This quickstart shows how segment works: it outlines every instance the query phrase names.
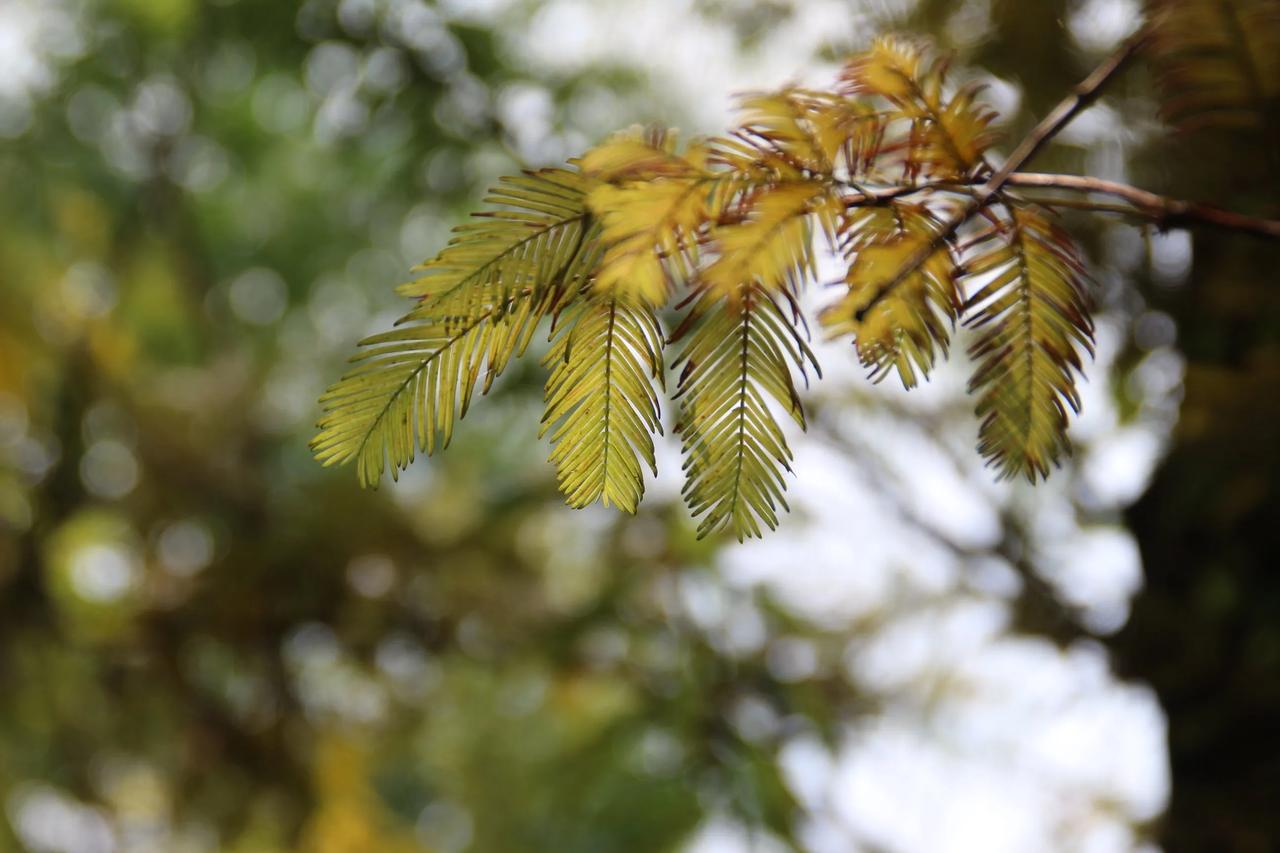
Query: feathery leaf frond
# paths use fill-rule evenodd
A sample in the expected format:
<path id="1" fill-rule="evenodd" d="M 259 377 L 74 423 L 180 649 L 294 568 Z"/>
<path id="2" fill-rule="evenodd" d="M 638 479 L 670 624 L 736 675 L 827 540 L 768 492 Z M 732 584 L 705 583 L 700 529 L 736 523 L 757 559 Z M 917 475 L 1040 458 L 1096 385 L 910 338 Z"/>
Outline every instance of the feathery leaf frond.
<path id="1" fill-rule="evenodd" d="M 938 218 L 922 205 L 895 201 L 885 205 L 852 208 L 844 225 L 845 251 L 853 259 L 846 276 L 847 291 L 843 298 L 822 312 L 821 321 L 833 336 L 852 333 L 861 363 L 871 371 L 872 380 L 879 381 L 895 367 L 905 388 L 911 388 L 931 371 L 938 351 L 945 355 L 949 340 L 949 326 L 953 326 L 962 305 L 956 283 L 956 265 L 949 242 L 943 241 L 914 272 L 898 280 L 905 265 L 926 246 L 936 241 L 941 227 Z"/>
<path id="2" fill-rule="evenodd" d="M 483 214 L 482 221 L 459 226 L 446 250 L 419 268 L 424 274 L 401 291 L 421 301 L 397 323 L 398 329 L 362 340 L 355 366 L 319 399 L 324 411 L 310 447 L 325 466 L 356 460 L 361 483 L 375 485 L 389 463 L 394 477 L 412 461 L 418 449 L 428 454 L 449 443 L 455 419 L 464 416 L 482 373 L 484 393 L 512 358 L 524 353 L 539 319 L 557 309 L 566 295 L 574 292 L 591 272 L 599 252 L 597 228 L 593 226 L 585 204 L 586 179 L 566 170 L 550 170 L 502 180 L 489 199 L 506 207 Z"/>
<path id="3" fill-rule="evenodd" d="M 580 166 L 584 174 L 602 182 L 615 183 L 631 180 L 647 180 L 657 177 L 687 178 L 700 176 L 704 171 L 705 166 L 702 146 L 693 145 L 683 154 L 678 152 L 678 138 L 672 130 L 652 129 L 644 132 L 633 130 L 616 134 L 606 142 L 591 149 L 580 159 Z"/>
<path id="4" fill-rule="evenodd" d="M 787 88 L 775 93 L 755 93 L 744 96 L 740 103 L 743 118 L 741 126 L 727 137 L 710 142 L 711 162 L 745 178 L 783 180 L 799 180 L 815 177 L 869 177 L 876 158 L 880 155 L 884 132 L 882 116 L 876 109 L 860 100 L 833 93 Z"/>
<path id="5" fill-rule="evenodd" d="M 981 333 L 969 352 L 978 364 L 969 389 L 982 392 L 976 410 L 981 421 L 979 451 L 1005 478 L 1024 476 L 1034 483 L 1071 450 L 1067 436 L 1068 407 L 1079 413 L 1080 403 L 1073 376 L 1082 370 L 1080 350 L 1091 353 L 1093 343 L 1084 266 L 1069 236 L 1049 218 L 1049 212 L 1032 205 L 1008 205 L 1007 228 L 992 232 L 967 265 L 968 274 L 979 288 L 966 303 L 977 310 L 968 323 Z"/>
<path id="6" fill-rule="evenodd" d="M 933 56 L 921 43 L 892 37 L 881 37 L 866 51 L 850 60 L 842 73 L 845 94 L 851 97 L 881 99 L 886 102 L 885 123 L 889 137 L 883 152 L 895 154 L 905 181 L 910 182 L 922 177 L 964 177 L 983 164 L 984 153 L 998 137 L 990 128 L 995 113 L 977 100 L 978 86 L 965 86 L 948 98 L 946 91 L 947 61 Z"/>
<path id="7" fill-rule="evenodd" d="M 652 381 L 662 381 L 662 333 L 651 307 L 629 305 L 621 295 L 594 291 L 579 300 L 559 319 L 561 330 L 544 362 L 552 371 L 546 386 L 546 407 L 540 436 L 550 430 L 554 447 L 549 460 L 557 466 L 559 487 L 571 506 L 579 508 L 598 500 L 634 514 L 644 493 L 642 462 L 656 474 L 653 433 L 661 433 L 658 398 Z"/>
<path id="8" fill-rule="evenodd" d="M 536 287 L 559 274 L 571 291 L 589 272 L 590 253 L 577 251 L 591 225 L 585 198 L 594 181 L 577 172 L 561 169 L 549 169 L 500 179 L 484 200 L 498 208 L 473 214 L 473 220 L 455 227 L 447 248 L 414 269 L 420 277 L 398 288 L 399 294 L 420 300 L 433 314 L 452 314 L 463 320 L 486 310 L 486 306 L 521 291 Z"/>
<path id="9" fill-rule="evenodd" d="M 813 117 L 824 110 L 830 111 L 839 104 L 833 97 L 792 89 L 774 93 L 759 93 L 745 96 L 739 104 L 744 115 L 740 138 L 753 140 L 755 150 L 763 155 L 756 165 L 769 165 L 787 177 L 800 177 L 806 174 L 831 174 L 843 143 L 840 136 L 829 131 L 824 135 L 822 127 L 814 122 Z"/>
<path id="10" fill-rule="evenodd" d="M 833 196 L 828 185 L 814 180 L 780 184 L 757 193 L 738 208 L 738 221 L 711 230 L 710 240 L 718 256 L 703 272 L 702 281 L 706 288 L 718 295 L 735 298 L 743 281 L 754 280 L 770 293 L 786 289 L 796 293 L 813 267 L 813 244 L 810 216 L 816 216 L 824 231 L 834 234 L 835 218 L 844 207 Z"/>
<path id="11" fill-rule="evenodd" d="M 674 278 L 688 279 L 696 262 L 698 233 L 708 216 L 707 171 L 702 167 L 700 149 L 695 146 L 688 157 L 676 154 L 674 137 L 663 133 L 640 138 L 633 134 L 621 135 L 588 153 L 583 159 L 584 170 L 601 182 L 589 195 L 589 205 L 603 224 L 602 239 L 606 248 L 595 282 L 598 290 L 616 295 L 627 301 L 659 306 L 668 301 Z"/>
<path id="12" fill-rule="evenodd" d="M 767 401 L 777 403 L 802 429 L 805 425 L 804 412 L 793 381 L 792 364 L 803 374 L 808 364 L 817 369 L 816 361 L 778 301 L 779 297 L 756 284 L 745 284 L 733 298 L 706 291 L 700 294 L 674 338 L 687 338 L 675 365 L 682 366 L 677 392 L 680 408 L 676 430 L 682 435 L 686 472 L 685 499 L 694 517 L 705 514 L 698 531 L 700 538 L 727 527 L 739 540 L 762 535 L 762 524 L 772 530 L 778 524 L 777 507 L 786 508 L 784 471 L 789 471 L 792 454 Z"/>
<path id="13" fill-rule="evenodd" d="M 482 394 L 512 358 L 523 353 L 540 319 L 554 306 L 555 292 L 549 289 L 537 295 L 530 292 L 466 318 L 423 316 L 420 309 L 406 316 L 404 327 L 362 340 L 356 366 L 319 398 L 325 412 L 318 425 L 320 431 L 310 447 L 325 466 L 356 460 L 361 483 L 375 486 L 389 463 L 393 477 L 412 462 L 418 448 L 428 454 L 450 442 L 454 421 L 465 415 L 481 373 L 485 378 Z"/>
<path id="14" fill-rule="evenodd" d="M 590 198 L 591 207 L 600 213 L 603 225 L 603 239 L 607 247 L 595 283 L 600 291 L 657 306 L 664 304 L 670 296 L 674 277 L 686 278 L 693 266 L 690 256 L 696 244 L 696 232 L 705 220 L 702 186 L 697 179 L 661 178 L 618 185 L 602 184 L 593 191 Z"/>
<path id="15" fill-rule="evenodd" d="M 894 372 L 909 389 L 930 374 L 962 317 L 976 330 L 970 391 L 978 397 L 980 452 L 1003 478 L 1043 479 L 1068 451 L 1067 412 L 1081 407 L 1075 381 L 1093 341 L 1084 267 L 1072 242 L 1046 209 L 1018 196 L 1023 187 L 1086 188 L 1117 194 L 1139 214 L 1169 222 L 1203 207 L 1108 183 L 1018 171 L 1148 38 L 1146 30 L 1103 63 L 1018 146 L 998 172 L 987 161 L 993 112 L 978 101 L 978 87 L 948 84 L 946 61 L 919 42 L 884 37 L 846 64 L 834 92 L 789 87 L 743 97 L 741 123 L 725 136 L 680 145 L 668 130 L 629 131 L 608 140 L 565 168 L 503 178 L 486 199 L 496 207 L 457 229 L 448 246 L 400 291 L 418 302 L 392 331 L 364 340 L 354 368 L 325 393 L 314 453 L 326 465 L 354 460 L 365 484 L 447 444 L 456 421 L 530 341 L 541 319 L 553 318 L 541 435 L 550 434 L 559 487 L 574 508 L 599 501 L 634 513 L 644 493 L 644 468 L 654 470 L 665 345 L 657 313 L 683 288 L 688 311 L 669 341 L 679 344 L 676 423 L 685 457 L 684 497 L 704 536 L 727 529 L 742 541 L 777 525 L 791 461 L 780 412 L 805 426 L 795 378 L 817 368 L 798 303 L 815 272 L 818 235 L 847 262 L 839 298 L 819 315 L 829 335 L 851 335 L 859 358 L 875 382 Z M 1148 0 L 1163 85 L 1178 90 L 1166 109 L 1178 121 L 1259 120 L 1280 94 L 1280 0 Z M 1216 224 L 1248 218 L 1220 211 Z"/>

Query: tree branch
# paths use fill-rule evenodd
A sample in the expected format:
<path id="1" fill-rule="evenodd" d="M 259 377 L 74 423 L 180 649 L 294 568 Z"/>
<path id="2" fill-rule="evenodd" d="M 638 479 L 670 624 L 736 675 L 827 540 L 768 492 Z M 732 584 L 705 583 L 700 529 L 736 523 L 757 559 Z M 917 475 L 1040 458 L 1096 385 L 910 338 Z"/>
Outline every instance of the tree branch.
<path id="1" fill-rule="evenodd" d="M 953 238 L 961 226 L 990 202 L 1012 175 L 1037 153 L 1039 149 L 1087 106 L 1097 98 L 1103 86 L 1124 67 L 1148 37 L 1149 31 L 1144 27 L 1128 39 L 1080 83 L 1047 115 L 1015 149 L 1005 162 L 964 206 L 947 220 L 931 240 L 919 248 L 893 277 L 879 288 L 872 298 L 855 316 L 859 323 L 891 291 L 919 269 L 942 245 Z"/>
<path id="2" fill-rule="evenodd" d="M 1128 206 L 1093 201 L 1065 198 L 1044 198 L 1026 199 L 1043 205 L 1135 216 L 1149 220 L 1162 229 L 1190 225 L 1199 225 L 1280 240 L 1280 221 L 1250 216 L 1208 204 L 1166 197 L 1134 186 L 1098 178 L 1065 174 L 1013 172 L 1004 179 L 1004 186 L 1068 191 L 1111 196 L 1123 200 Z M 977 198 L 981 192 L 977 187 L 980 182 L 977 178 L 968 183 L 949 180 L 928 181 L 910 185 L 875 186 L 849 185 L 858 194 L 845 202 L 848 208 L 877 205 L 919 193 L 940 191 Z"/>
<path id="3" fill-rule="evenodd" d="M 1102 88 L 1118 71 L 1122 69 L 1149 37 L 1149 31 L 1145 27 L 1131 36 L 1110 56 L 1073 89 L 1024 139 L 978 194 L 977 205 L 985 205 L 1005 182 L 1037 153 L 1041 148 L 1099 96 Z"/>
<path id="4" fill-rule="evenodd" d="M 1150 219 L 1163 228 L 1192 224 L 1204 225 L 1226 230 L 1249 233 L 1274 239 L 1280 239 L 1280 220 L 1270 220 L 1253 217 L 1205 204 L 1169 198 L 1126 184 L 1085 176 L 1033 173 L 1017 173 L 1007 176 L 1006 184 L 1013 186 L 1068 190 L 1112 196 L 1123 200 L 1131 205 L 1136 213 Z"/>

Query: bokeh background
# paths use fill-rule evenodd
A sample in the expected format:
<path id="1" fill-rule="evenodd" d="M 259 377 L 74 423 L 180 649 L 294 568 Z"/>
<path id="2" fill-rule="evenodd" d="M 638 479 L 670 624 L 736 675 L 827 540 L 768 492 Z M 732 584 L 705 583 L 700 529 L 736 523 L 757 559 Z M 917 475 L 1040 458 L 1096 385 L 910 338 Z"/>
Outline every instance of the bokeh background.
<path id="1" fill-rule="evenodd" d="M 376 491 L 360 491 L 351 470 L 322 470 L 306 451 L 320 393 L 357 339 L 400 313 L 392 288 L 439 247 L 497 174 L 561 162 L 618 128 L 643 121 L 714 133 L 732 119 L 733 93 L 790 82 L 829 83 L 841 57 L 888 30 L 922 33 L 958 55 L 957 74 L 982 79 L 1013 141 L 1140 22 L 1135 0 L 307 0 L 0 0 L 0 849 L 72 853 L 458 851 L 817 851 L 1268 850 L 1280 837 L 1280 587 L 1275 576 L 1280 352 L 1275 248 L 1243 237 L 1152 231 L 1113 217 L 1068 217 L 1094 268 L 1101 322 L 1073 459 L 1043 487 L 995 482 L 979 461 L 962 357 L 917 391 L 867 384 L 846 344 L 824 345 L 811 432 L 797 436 L 793 512 L 765 542 L 697 541 L 679 500 L 679 449 L 660 448 L 662 471 L 637 517 L 564 508 L 536 435 L 542 371 L 529 357 L 468 415 L 453 446 Z M 1264 130 L 1175 135 L 1159 121 L 1149 73 L 1136 66 L 1035 161 L 1040 170 L 1079 171 L 1276 215 L 1278 171 Z"/>

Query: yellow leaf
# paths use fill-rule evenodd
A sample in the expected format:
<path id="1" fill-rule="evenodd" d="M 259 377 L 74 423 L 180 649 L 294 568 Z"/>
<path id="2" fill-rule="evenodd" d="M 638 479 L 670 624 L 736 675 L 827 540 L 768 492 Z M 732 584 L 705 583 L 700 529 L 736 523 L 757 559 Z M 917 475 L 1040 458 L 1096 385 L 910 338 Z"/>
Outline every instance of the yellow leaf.
<path id="1" fill-rule="evenodd" d="M 661 433 L 658 398 L 652 380 L 662 380 L 662 331 L 651 308 L 633 307 L 616 296 L 595 292 L 570 306 L 559 335 L 543 363 L 552 369 L 546 388 L 542 433 L 551 432 L 554 447 L 549 460 L 557 466 L 558 484 L 569 505 L 580 508 L 599 500 L 634 514 L 644 493 L 643 466 L 656 473 L 653 432 Z"/>
<path id="2" fill-rule="evenodd" d="M 925 67 L 923 51 L 917 43 L 893 37 L 881 37 L 876 39 L 868 50 L 852 58 L 847 64 L 842 77 L 857 93 L 877 95 L 894 100 L 909 100 L 920 93 L 920 81 Z"/>
<path id="3" fill-rule="evenodd" d="M 667 301 L 670 289 L 669 263 L 680 274 L 687 275 L 691 269 L 690 258 L 695 246 L 698 230 L 705 218 L 705 189 L 701 179 L 658 178 L 653 180 L 632 182 L 619 186 L 605 184 L 598 187 L 588 196 L 588 204 L 602 222 L 602 238 L 606 248 L 596 279 L 596 287 L 601 291 L 659 306 Z"/>
<path id="4" fill-rule="evenodd" d="M 694 517 L 703 516 L 698 529 L 699 537 L 727 528 L 739 539 L 758 536 L 777 525 L 779 508 L 786 509 L 784 472 L 790 471 L 791 452 L 772 408 L 779 407 L 803 430 L 806 420 L 792 374 L 798 370 L 803 376 L 808 366 L 818 369 L 814 356 L 795 329 L 794 320 L 772 295 L 748 282 L 726 297 L 704 290 L 673 337 L 685 340 L 675 366 L 681 368 L 677 395 L 681 401 L 676 430 L 681 434 L 687 477 L 683 495 Z"/>
<path id="5" fill-rule="evenodd" d="M 788 172 L 801 169 L 817 173 L 831 173 L 834 152 L 826 150 L 811 121 L 809 113 L 813 105 L 814 97 L 794 90 L 785 90 L 777 93 L 749 95 L 740 103 L 745 115 L 744 126 L 757 138 L 766 143 L 771 150 L 781 156 L 780 167 Z"/>
<path id="6" fill-rule="evenodd" d="M 948 100 L 943 95 L 946 77 L 946 61 L 932 56 L 921 44 L 892 38 L 880 38 L 868 50 L 850 60 L 842 74 L 846 95 L 888 101 L 883 123 L 891 132 L 883 150 L 895 152 L 900 162 L 903 180 L 910 182 L 922 176 L 942 177 L 967 175 L 980 163 L 985 152 L 997 137 L 989 128 L 995 112 L 977 101 L 978 87 L 964 87 Z"/>
<path id="7" fill-rule="evenodd" d="M 592 149 L 581 158 L 580 167 L 584 174 L 608 182 L 614 182 L 659 177 L 691 177 L 703 172 L 697 157 L 698 147 L 691 149 L 695 156 L 677 154 L 675 150 L 675 135 L 670 133 L 654 134 L 643 137 L 633 132 L 617 135 L 605 143 Z"/>
<path id="8" fill-rule="evenodd" d="M 719 257 L 702 272 L 703 285 L 712 292 L 731 297 L 742 284 L 757 281 L 768 291 L 797 290 L 802 278 L 812 268 L 812 244 L 809 217 L 814 211 L 830 209 L 823 202 L 829 198 L 829 186 L 820 182 L 800 182 L 778 185 L 761 191 L 746 210 L 742 221 L 716 228 L 711 238 Z"/>
<path id="9" fill-rule="evenodd" d="M 946 138 L 950 140 L 949 153 L 956 155 L 955 171 L 962 172 L 969 170 L 982 159 L 987 150 L 1000 136 L 989 128 L 995 116 L 994 111 L 984 105 L 979 104 L 976 99 L 979 89 L 975 87 L 968 87 L 955 95 L 938 114 L 937 120 Z"/>
<path id="10" fill-rule="evenodd" d="M 860 359 L 877 382 L 895 368 L 905 387 L 911 388 L 932 369 L 938 351 L 945 353 L 949 338 L 948 327 L 958 314 L 960 303 L 955 281 L 955 263 L 945 242 L 931 249 L 938 233 L 936 219 L 925 209 L 903 204 L 871 209 L 852 221 L 855 256 L 846 276 L 848 291 L 843 299 L 823 312 L 820 319 L 833 335 L 853 334 Z M 926 250 L 926 259 L 912 272 L 905 271 Z"/>

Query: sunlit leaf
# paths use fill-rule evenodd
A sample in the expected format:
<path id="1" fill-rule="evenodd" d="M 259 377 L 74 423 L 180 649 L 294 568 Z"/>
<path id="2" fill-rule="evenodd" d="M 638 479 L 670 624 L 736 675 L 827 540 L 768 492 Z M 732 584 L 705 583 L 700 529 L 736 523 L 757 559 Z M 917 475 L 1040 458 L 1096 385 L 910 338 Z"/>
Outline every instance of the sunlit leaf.
<path id="1" fill-rule="evenodd" d="M 977 99 L 978 88 L 969 85 L 953 93 L 947 92 L 946 61 L 933 55 L 921 42 L 891 37 L 880 37 L 867 50 L 848 61 L 841 76 L 846 96 L 879 99 L 885 106 L 884 124 L 889 138 L 882 147 L 899 161 L 904 180 L 913 181 L 921 176 L 957 177 L 969 174 L 983 162 L 984 153 L 998 137 L 989 127 L 996 114 Z"/>
<path id="2" fill-rule="evenodd" d="M 489 198 L 505 207 L 481 215 L 481 221 L 460 226 L 447 249 L 420 268 L 423 276 L 401 290 L 421 303 L 398 322 L 398 329 L 364 339 L 354 368 L 320 397 L 324 413 L 310 447 L 325 466 L 356 460 L 360 482 L 374 485 L 389 464 L 394 476 L 412 461 L 418 449 L 429 454 L 450 442 L 454 421 L 465 414 L 482 374 L 484 392 L 509 361 L 525 350 L 540 319 L 582 286 L 598 255 L 598 230 L 592 226 L 585 202 L 586 180 L 572 172 L 552 170 L 503 180 Z"/>
<path id="3" fill-rule="evenodd" d="M 653 381 L 662 379 L 662 332 L 651 308 L 629 305 L 622 296 L 595 291 L 571 307 L 561 319 L 560 332 L 545 361 L 552 371 L 546 386 L 546 406 L 541 433 L 550 432 L 554 447 L 550 459 L 557 466 L 559 485 L 569 505 L 580 508 L 598 500 L 634 514 L 644 491 L 642 466 L 656 473 L 652 433 L 661 431 L 658 400 Z"/>
<path id="4" fill-rule="evenodd" d="M 760 192 L 742 209 L 742 220 L 715 229 L 710 236 L 718 257 L 703 272 L 702 280 L 707 288 L 718 295 L 733 297 L 743 281 L 756 281 L 767 291 L 775 292 L 786 289 L 796 292 L 813 266 L 813 246 L 811 216 L 818 216 L 830 232 L 835 212 L 828 186 L 819 182 L 783 183 Z"/>
<path id="5" fill-rule="evenodd" d="M 591 193 L 590 204 L 601 218 L 606 248 L 596 282 L 597 290 L 656 306 L 667 302 L 673 286 L 671 266 L 686 277 L 691 269 L 697 231 L 705 220 L 705 187 L 699 178 L 656 178 L 619 185 L 602 184 Z"/>
<path id="6" fill-rule="evenodd" d="M 842 299 L 822 312 L 821 319 L 832 335 L 852 334 L 861 361 L 877 382 L 895 368 L 904 386 L 910 388 L 930 372 L 940 351 L 945 356 L 951 328 L 960 310 L 960 296 L 955 282 L 956 266 L 949 244 L 937 240 L 941 223 L 925 208 L 911 204 L 894 203 L 852 210 L 845 225 L 846 251 L 853 258 L 844 281 L 848 288 Z M 923 251 L 929 254 L 911 273 L 905 270 Z"/>

